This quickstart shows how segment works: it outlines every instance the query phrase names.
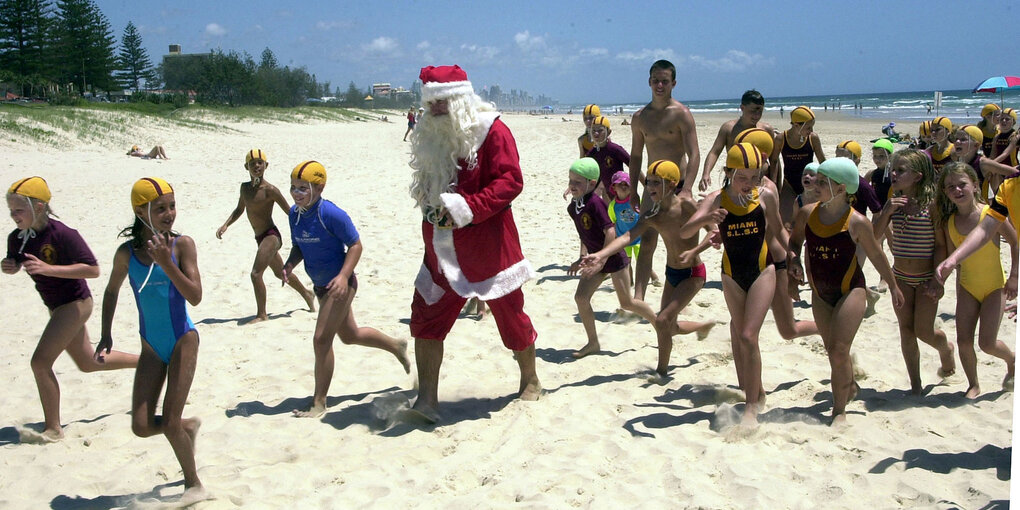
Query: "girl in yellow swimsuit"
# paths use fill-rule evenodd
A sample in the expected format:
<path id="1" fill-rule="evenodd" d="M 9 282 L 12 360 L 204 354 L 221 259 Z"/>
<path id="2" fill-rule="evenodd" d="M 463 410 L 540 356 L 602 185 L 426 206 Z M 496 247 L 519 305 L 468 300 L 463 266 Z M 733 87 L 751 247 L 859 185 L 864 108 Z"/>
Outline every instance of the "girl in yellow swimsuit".
<path id="1" fill-rule="evenodd" d="M 978 343 L 982 351 L 1004 360 L 1008 369 L 1002 384 L 1005 390 L 1011 388 L 1014 371 L 1015 355 L 997 336 L 1001 320 L 1004 300 L 1014 298 L 1017 293 L 1017 266 L 1012 267 L 1008 279 L 1003 274 L 997 236 L 995 240 L 986 244 L 961 263 L 958 279 L 956 317 L 957 340 L 961 364 L 968 380 L 967 398 L 976 398 L 981 392 L 977 377 L 977 362 L 974 347 L 974 335 L 979 318 L 982 327 L 978 331 Z M 938 182 L 936 203 L 938 208 L 937 226 L 946 232 L 948 248 L 955 249 L 984 218 L 988 210 L 976 193 L 979 180 L 973 168 L 965 163 L 956 162 L 946 165 Z M 999 233 L 1009 244 L 1015 261 L 1018 249 L 1016 232 L 1008 222 L 1002 222 Z"/>

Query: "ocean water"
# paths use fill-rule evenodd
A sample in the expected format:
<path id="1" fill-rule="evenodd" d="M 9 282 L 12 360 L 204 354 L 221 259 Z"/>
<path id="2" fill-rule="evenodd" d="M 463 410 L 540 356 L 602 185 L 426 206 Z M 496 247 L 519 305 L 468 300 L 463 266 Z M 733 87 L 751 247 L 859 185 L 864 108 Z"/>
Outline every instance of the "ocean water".
<path id="1" fill-rule="evenodd" d="M 791 110 L 800 105 L 807 105 L 817 112 L 834 110 L 846 115 L 867 118 L 898 120 L 929 120 L 937 115 L 947 116 L 956 123 L 974 123 L 980 119 L 980 110 L 987 103 L 1000 103 L 999 94 L 973 93 L 969 90 L 943 91 L 941 106 L 936 110 L 934 91 L 782 97 L 766 97 L 766 111 L 778 112 L 782 106 L 788 116 Z M 699 113 L 739 113 L 739 97 L 729 99 L 699 100 L 678 99 L 688 106 L 695 117 Z M 622 109 L 624 114 L 631 114 L 646 103 L 599 104 L 603 112 L 617 113 Z M 1020 108 L 1020 88 L 1004 92 L 1003 99 L 1005 107 Z M 556 105 L 551 114 L 579 114 L 585 105 Z M 861 109 L 854 110 L 854 104 L 860 105 Z"/>

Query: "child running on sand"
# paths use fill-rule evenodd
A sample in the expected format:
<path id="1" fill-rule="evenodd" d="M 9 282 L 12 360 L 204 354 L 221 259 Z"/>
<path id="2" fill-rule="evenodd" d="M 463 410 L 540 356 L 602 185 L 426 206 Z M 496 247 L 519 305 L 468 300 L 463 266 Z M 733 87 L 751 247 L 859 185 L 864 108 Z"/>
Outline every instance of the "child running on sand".
<path id="1" fill-rule="evenodd" d="M 978 342 L 981 350 L 1006 362 L 1006 374 L 1002 383 L 1004 389 L 1011 390 L 1015 369 L 1015 355 L 1005 344 L 997 338 L 1004 302 L 1017 296 L 1017 264 L 1013 263 L 1008 279 L 1004 277 L 999 251 L 998 235 L 1006 238 L 1012 252 L 1011 260 L 1017 260 L 1018 251 L 1016 230 L 1007 222 L 1003 222 L 994 240 L 985 244 L 975 253 L 961 262 L 957 285 L 956 324 L 960 361 L 969 383 L 965 398 L 975 399 L 981 392 L 977 377 L 977 362 L 974 347 L 974 335 L 979 319 Z M 954 162 L 945 166 L 937 186 L 937 226 L 944 230 L 949 251 L 953 251 L 984 218 L 989 213 L 977 193 L 978 179 L 974 169 L 965 163 Z"/>
<path id="2" fill-rule="evenodd" d="M 295 266 L 303 260 L 306 272 L 312 280 L 315 294 L 319 300 L 319 309 L 313 336 L 315 382 L 312 407 L 305 411 L 294 410 L 295 417 L 320 417 L 326 413 L 326 399 L 334 370 L 333 337 L 338 336 L 343 343 L 382 349 L 394 355 L 403 367 L 406 373 L 410 373 L 410 362 L 407 353 L 407 342 L 394 339 L 373 328 L 358 326 L 351 307 L 358 287 L 354 270 L 361 256 L 363 248 L 359 235 L 347 213 L 321 196 L 328 177 L 324 166 L 317 161 L 304 161 L 292 170 L 290 192 L 295 204 L 290 211 L 292 250 L 282 270 L 284 284 L 291 277 Z"/>
<path id="3" fill-rule="evenodd" d="M 17 180 L 9 189 L 6 196 L 10 214 L 17 228 L 8 237 L 7 256 L 2 261 L 2 272 L 15 275 L 22 267 L 30 275 L 50 315 L 31 359 L 31 367 L 37 384 L 44 415 L 44 431 L 39 435 L 25 429 L 22 441 L 52 442 L 63 437 L 60 415 L 60 388 L 52 366 L 61 352 L 66 351 L 81 371 L 88 372 L 135 367 L 138 355 L 114 351 L 105 356 L 93 357 L 93 351 L 85 324 L 93 309 L 93 301 L 85 278 L 99 277 L 98 264 L 93 254 L 79 233 L 56 219 L 49 205 L 51 193 L 45 180 L 39 176 Z"/>
<path id="4" fill-rule="evenodd" d="M 119 234 L 128 238 L 116 251 L 102 306 L 102 338 L 95 351 L 97 356 L 113 347 L 112 326 L 121 286 L 127 276 L 134 295 L 139 314 L 140 335 L 143 341 L 132 390 L 132 430 L 136 436 L 145 437 L 162 434 L 167 438 L 183 471 L 185 491 L 181 501 L 195 501 L 205 497 L 195 462 L 195 441 L 201 422 L 196 418 L 181 418 L 196 370 L 199 345 L 199 335 L 186 310 L 186 302 L 196 307 L 202 299 L 202 285 L 197 260 L 197 251 L 193 239 L 172 231 L 177 212 L 174 189 L 162 178 L 145 177 L 132 186 L 131 202 L 135 218 L 133 224 Z M 155 408 L 165 381 L 167 386 L 163 401 L 163 415 L 157 416 Z"/>
<path id="5" fill-rule="evenodd" d="M 699 340 L 705 338 L 716 322 L 701 322 L 677 321 L 677 317 L 704 285 L 706 277 L 705 267 L 698 255 L 710 245 L 707 237 L 699 243 L 697 232 L 687 238 L 680 237 L 677 232 L 680 226 L 688 221 L 697 207 L 693 199 L 675 194 L 680 178 L 680 168 L 673 162 L 661 160 L 650 164 L 646 185 L 652 205 L 650 209 L 642 214 L 635 226 L 607 244 L 601 249 L 584 257 L 582 274 L 595 274 L 604 268 L 631 239 L 637 238 L 650 227 L 658 230 L 661 234 L 666 247 L 667 258 L 665 287 L 661 299 L 660 310 L 653 320 L 658 342 L 658 359 L 656 371 L 660 377 L 667 377 L 673 335 L 697 332 Z"/>
<path id="6" fill-rule="evenodd" d="M 941 229 L 935 229 L 932 219 L 936 192 L 934 170 L 930 158 L 925 152 L 914 149 L 904 149 L 895 153 L 892 158 L 890 175 L 892 196 L 878 215 L 873 218 L 875 237 L 890 229 L 889 246 L 894 258 L 893 270 L 897 283 L 905 298 L 904 305 L 896 309 L 901 341 L 901 349 L 907 369 L 913 395 L 919 395 L 923 389 L 919 369 L 920 353 L 917 343 L 917 338 L 938 350 L 942 364 L 937 374 L 944 378 L 955 373 L 954 348 L 943 331 L 934 327 L 938 301 L 944 292 L 942 286 L 934 277 L 934 269 L 945 257 L 945 239 Z"/>
<path id="7" fill-rule="evenodd" d="M 583 256 L 602 249 L 616 238 L 615 227 L 608 216 L 606 203 L 595 193 L 599 177 L 599 165 L 593 158 L 585 157 L 577 160 L 569 167 L 568 188 L 573 199 L 566 209 L 580 237 L 582 247 L 580 257 L 568 268 L 568 274 L 575 274 L 579 271 Z M 647 304 L 633 299 L 630 290 L 628 275 L 629 260 L 622 250 L 622 246 L 612 253 L 600 271 L 581 274 L 574 297 L 587 338 L 587 344 L 572 354 L 576 359 L 601 351 L 595 324 L 594 313 L 591 307 L 591 298 L 607 274 L 611 277 L 621 308 L 637 314 L 651 323 L 655 323 L 655 314 Z"/>
<path id="8" fill-rule="evenodd" d="M 851 207 L 849 199 L 860 183 L 856 163 L 844 156 L 827 160 L 818 166 L 818 175 L 813 183 L 819 201 L 805 206 L 796 216 L 789 252 L 791 270 L 799 276 L 804 273 L 799 256 L 802 244 L 806 241 L 806 269 L 812 289 L 812 311 L 829 358 L 833 399 L 833 425 L 846 421 L 845 407 L 856 395 L 858 387 L 854 379 L 853 361 L 850 352 L 852 342 L 864 317 L 867 304 L 866 281 L 857 257 L 857 248 L 861 247 L 890 286 L 894 307 L 902 306 L 903 297 L 896 285 L 890 266 L 873 234 L 872 226 L 867 218 Z"/>
<path id="9" fill-rule="evenodd" d="M 731 341 L 739 386 L 745 393 L 746 404 L 742 421 L 746 425 L 754 426 L 765 396 L 761 378 L 762 365 L 758 340 L 762 324 L 773 298 L 776 286 L 775 267 L 770 260 L 767 237 L 783 227 L 777 209 L 767 206 L 761 195 L 773 193 L 767 188 L 758 188 L 758 184 L 765 157 L 754 145 L 745 142 L 736 144 L 727 153 L 726 168 L 730 175 L 724 182 L 723 188 L 707 195 L 691 218 L 677 233 L 682 237 L 691 237 L 702 227 L 718 224 L 724 248 L 722 264 L 722 283 L 724 295 L 731 317 L 730 327 Z"/>
<path id="10" fill-rule="evenodd" d="M 282 278 L 283 261 L 279 253 L 282 246 L 282 235 L 272 220 L 273 206 L 278 206 L 288 215 L 290 211 L 289 205 L 279 189 L 263 178 L 268 165 L 267 155 L 260 149 L 251 149 L 245 156 L 245 166 L 250 176 L 250 182 L 241 183 L 238 203 L 226 221 L 216 232 L 217 239 L 221 239 L 227 228 L 245 212 L 256 235 L 257 252 L 250 275 L 255 295 L 257 309 L 256 316 L 246 323 L 252 323 L 268 320 L 266 305 L 266 288 L 263 278 L 264 271 L 269 266 L 277 278 Z M 310 311 L 315 311 L 314 294 L 303 286 L 299 278 L 291 275 L 287 283 L 303 297 Z"/>

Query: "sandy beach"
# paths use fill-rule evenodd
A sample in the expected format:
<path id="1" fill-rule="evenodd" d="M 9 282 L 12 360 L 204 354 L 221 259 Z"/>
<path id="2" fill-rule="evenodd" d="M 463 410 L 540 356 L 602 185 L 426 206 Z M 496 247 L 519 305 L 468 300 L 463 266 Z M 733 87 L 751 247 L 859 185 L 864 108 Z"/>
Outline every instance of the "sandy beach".
<path id="1" fill-rule="evenodd" d="M 767 406 L 758 429 L 748 435 L 734 427 L 742 408 L 726 324 L 729 319 L 719 280 L 721 252 L 705 252 L 709 281 L 680 318 L 721 321 L 705 340 L 675 336 L 672 379 L 663 385 L 648 382 L 656 361 L 656 339 L 651 323 L 616 319 L 617 300 L 608 283 L 593 297 L 603 354 L 574 361 L 569 354 L 585 342 L 573 299 L 577 279 L 565 273 L 580 244 L 561 196 L 583 127 L 580 115 L 504 115 L 517 140 L 526 186 L 513 207 L 524 251 L 538 275 L 524 287 L 527 309 L 538 331 L 538 372 L 547 393 L 539 402 L 517 402 L 517 365 L 500 343 L 493 318 L 462 317 L 448 339 L 439 390 L 445 419 L 439 426 L 417 426 L 394 418 L 414 397 L 413 380 L 388 353 L 335 343 L 336 365 L 326 415 L 320 420 L 291 418 L 291 411 L 311 401 L 313 317 L 297 294 L 267 275 L 269 322 L 239 325 L 256 313 L 249 275 L 256 244 L 243 217 L 218 241 L 214 234 L 236 204 L 245 151 L 258 146 L 269 155 L 266 179 L 287 192 L 292 166 L 308 158 L 322 162 L 330 174 L 324 196 L 350 213 L 364 244 L 354 308 L 358 322 L 407 340 L 413 282 L 421 260 L 420 214 L 408 195 L 410 143 L 400 141 L 406 126 L 396 111 L 394 121 L 262 123 L 216 121 L 220 128 L 181 128 L 169 123 L 104 113 L 127 127 L 85 140 L 66 133 L 57 147 L 0 130 L 0 185 L 34 174 L 48 179 L 59 219 L 82 233 L 101 264 L 102 276 L 89 282 L 96 304 L 87 325 L 93 342 L 99 341 L 101 301 L 121 228 L 131 223 L 129 188 L 141 176 L 161 176 L 175 186 L 178 212 L 175 229 L 195 239 L 204 288 L 204 301 L 189 310 L 202 338 L 198 366 L 185 414 L 204 420 L 197 442 L 198 473 L 213 498 L 194 508 L 510 508 L 624 508 L 987 508 L 1008 503 L 1014 393 L 1000 390 L 1005 367 L 997 358 L 977 352 L 982 396 L 966 401 L 963 372 L 940 381 L 937 351 L 921 345 L 924 396 L 910 396 L 891 299 L 883 294 L 877 314 L 864 320 L 853 346 L 862 390 L 849 407 L 848 428 L 830 429 L 829 365 L 819 336 L 784 341 L 768 314 L 760 339 Z M 169 506 L 184 489 L 179 465 L 164 437 L 138 438 L 131 433 L 129 411 L 133 370 L 81 374 L 67 355 L 56 361 L 66 439 L 46 446 L 22 442 L 22 429 L 41 426 L 42 412 L 29 362 L 48 314 L 27 274 L 0 276 L 0 307 L 7 316 L 0 411 L 0 508 L 112 508 Z M 866 147 L 861 171 L 873 169 L 868 142 L 888 120 L 917 131 L 914 123 L 819 112 L 816 128 L 829 157 L 840 140 L 854 139 Z M 140 351 L 136 308 L 125 285 L 114 322 L 115 347 L 132 352 Z M 720 124 L 736 115 L 695 115 L 703 162 Z M 938 321 L 955 344 L 956 274 L 939 304 Z M 171 159 L 146 161 L 123 155 L 131 145 L 163 145 Z M 614 115 L 612 139 L 629 150 L 631 130 Z M 1004 318 L 999 337 L 1015 350 L 1017 324 Z M 287 219 L 277 210 L 274 218 L 285 236 L 284 257 L 290 246 Z M 770 111 L 764 120 L 783 130 L 789 122 Z M 811 309 L 802 303 L 794 308 L 798 319 L 811 319 Z M 652 287 L 647 300 L 657 310 L 662 288 Z M 869 286 L 880 280 L 869 263 L 865 271 Z M 660 246 L 654 267 L 661 276 L 665 255 Z"/>

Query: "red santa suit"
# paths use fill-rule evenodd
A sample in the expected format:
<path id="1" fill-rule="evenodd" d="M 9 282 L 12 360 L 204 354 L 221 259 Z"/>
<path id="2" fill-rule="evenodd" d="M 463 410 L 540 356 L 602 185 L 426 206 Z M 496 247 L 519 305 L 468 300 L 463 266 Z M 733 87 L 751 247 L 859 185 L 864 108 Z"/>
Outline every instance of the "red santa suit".
<path id="1" fill-rule="evenodd" d="M 505 345 L 516 352 L 533 344 L 537 334 L 529 318 L 523 311 L 523 294 L 520 288 L 535 273 L 523 255 L 510 203 L 522 192 L 523 180 L 515 139 L 496 113 L 485 112 L 478 115 L 482 123 L 477 127 L 487 134 L 477 150 L 477 157 L 473 168 L 461 160 L 454 192 L 441 194 L 441 200 L 457 228 L 444 228 L 423 220 L 422 231 L 425 248 L 424 259 L 415 284 L 410 327 L 413 337 L 443 341 L 468 298 L 479 298 L 488 304 Z"/>

